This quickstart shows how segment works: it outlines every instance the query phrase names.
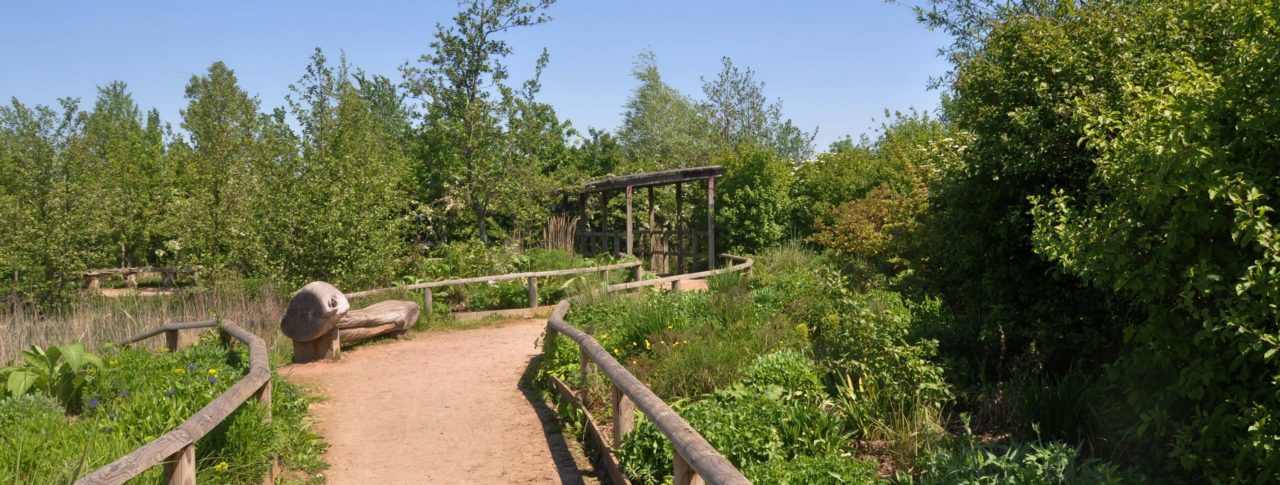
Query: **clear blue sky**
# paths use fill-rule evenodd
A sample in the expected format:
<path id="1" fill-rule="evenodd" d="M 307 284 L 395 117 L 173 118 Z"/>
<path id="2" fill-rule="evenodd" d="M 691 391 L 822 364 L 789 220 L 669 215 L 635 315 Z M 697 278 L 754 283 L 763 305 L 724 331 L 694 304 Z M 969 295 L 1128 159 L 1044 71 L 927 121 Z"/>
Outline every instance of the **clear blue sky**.
<path id="1" fill-rule="evenodd" d="M 583 132 L 588 126 L 613 130 L 619 125 L 624 104 L 637 83 L 629 76 L 635 55 L 648 48 L 655 52 L 665 80 L 687 94 L 701 96 L 701 78 L 716 75 L 722 55 L 755 70 L 769 97 L 783 99 L 785 115 L 804 127 L 820 126 L 819 149 L 845 135 L 859 135 L 875 128 L 885 109 L 936 109 L 939 92 L 925 89 L 929 77 L 943 74 L 947 65 L 935 53 L 948 39 L 917 24 L 909 9 L 877 0 L 811 1 L 606 1 L 564 0 L 552 7 L 553 22 L 509 34 L 517 55 L 509 61 L 516 79 L 524 79 L 543 46 L 549 50 L 552 62 L 544 75 L 543 99 Z M 137 102 L 145 109 L 155 106 L 176 129 L 186 81 L 219 59 L 235 70 L 244 88 L 261 99 L 264 111 L 283 104 L 289 85 L 300 77 L 314 47 L 321 47 L 333 58 L 343 49 L 354 66 L 399 80 L 398 66 L 426 52 L 437 22 L 447 22 L 458 8 L 451 0 L 366 2 L 300 1 L 255 2 L 99 2 L 8 2 L 0 16 L 0 99 L 15 97 L 27 104 L 52 104 L 64 96 L 80 97 L 85 108 L 92 104 L 96 87 L 117 79 L 127 82 Z"/>

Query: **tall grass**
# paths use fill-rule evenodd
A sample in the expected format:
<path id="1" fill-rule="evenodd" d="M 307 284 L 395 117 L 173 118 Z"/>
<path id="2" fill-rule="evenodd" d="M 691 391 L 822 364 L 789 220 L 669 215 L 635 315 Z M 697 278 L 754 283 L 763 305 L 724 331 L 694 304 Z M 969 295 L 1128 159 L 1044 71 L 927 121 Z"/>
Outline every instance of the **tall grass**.
<path id="1" fill-rule="evenodd" d="M 91 350 L 104 343 L 118 341 L 150 328 L 167 323 L 199 320 L 217 317 L 233 320 L 242 327 L 258 335 L 270 344 L 286 340 L 278 331 L 278 324 L 287 303 L 287 294 L 267 285 L 256 286 L 227 284 L 212 288 L 182 291 L 171 295 L 106 297 L 87 290 L 59 309 L 42 311 L 32 306 L 11 306 L 0 311 L 0 365 L 10 361 L 31 345 L 47 346 L 79 342 Z M 157 338 L 139 343 L 146 346 L 161 346 L 165 340 Z"/>

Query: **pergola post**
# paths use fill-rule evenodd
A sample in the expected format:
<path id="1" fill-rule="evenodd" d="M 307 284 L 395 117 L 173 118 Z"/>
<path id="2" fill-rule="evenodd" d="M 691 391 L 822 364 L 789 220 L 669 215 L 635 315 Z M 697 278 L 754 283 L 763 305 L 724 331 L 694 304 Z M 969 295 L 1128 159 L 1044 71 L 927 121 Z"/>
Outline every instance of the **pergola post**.
<path id="1" fill-rule="evenodd" d="M 628 255 L 634 256 L 633 223 L 632 208 L 633 210 L 633 187 L 629 185 L 626 188 L 626 251 Z"/>
<path id="2" fill-rule="evenodd" d="M 655 259 L 660 259 L 664 261 L 663 267 L 663 272 L 665 272 L 665 255 L 661 258 L 656 258 L 654 253 L 656 244 L 655 225 L 654 190 L 653 185 L 647 188 L 648 194 L 648 223 L 647 227 L 649 232 L 648 248 L 650 269 L 655 272 L 658 272 L 655 263 Z"/>
<path id="3" fill-rule="evenodd" d="M 576 246 L 575 250 L 582 254 L 590 253 L 587 245 L 587 237 L 586 232 L 590 229 L 587 220 L 587 200 L 588 196 L 585 192 L 579 194 L 577 209 L 579 216 L 576 221 L 575 240 Z"/>
<path id="4" fill-rule="evenodd" d="M 600 250 L 606 253 L 609 253 L 608 226 L 608 191 L 601 191 L 601 207 L 600 222 L 598 230 L 600 245 L 599 243 Z"/>
<path id="5" fill-rule="evenodd" d="M 683 183 L 677 182 L 675 191 L 676 205 L 676 224 L 675 231 L 678 273 L 686 273 L 686 252 L 684 242 L 683 203 Z"/>
<path id="6" fill-rule="evenodd" d="M 707 190 L 707 237 L 708 269 L 715 269 L 716 264 L 715 231 L 714 215 L 715 211 L 714 183 L 715 177 L 708 177 Z"/>

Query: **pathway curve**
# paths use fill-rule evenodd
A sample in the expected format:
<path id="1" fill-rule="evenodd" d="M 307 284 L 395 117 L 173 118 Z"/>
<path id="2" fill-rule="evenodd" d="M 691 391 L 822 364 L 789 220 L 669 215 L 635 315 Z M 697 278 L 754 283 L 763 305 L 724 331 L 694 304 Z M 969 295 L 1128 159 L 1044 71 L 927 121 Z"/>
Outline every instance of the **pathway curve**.
<path id="1" fill-rule="evenodd" d="M 577 446 L 566 442 L 552 414 L 539 397 L 519 384 L 532 358 L 541 352 L 534 345 L 545 327 L 545 320 L 521 320 L 484 328 L 423 332 L 406 341 L 370 344 L 344 352 L 340 361 L 281 367 L 280 373 L 291 381 L 317 389 L 327 400 L 311 406 L 317 431 L 331 445 L 324 457 L 330 465 L 326 475 L 330 484 L 505 483 L 583 483 L 583 475 L 571 451 Z"/>

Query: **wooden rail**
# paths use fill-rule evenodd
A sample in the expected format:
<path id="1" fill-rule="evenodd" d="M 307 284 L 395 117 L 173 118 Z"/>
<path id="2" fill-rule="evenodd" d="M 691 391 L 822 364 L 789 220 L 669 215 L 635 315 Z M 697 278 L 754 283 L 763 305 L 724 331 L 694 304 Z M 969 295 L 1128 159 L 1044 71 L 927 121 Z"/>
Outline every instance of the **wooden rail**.
<path id="1" fill-rule="evenodd" d="M 433 289 L 438 288 L 469 284 L 525 279 L 529 295 L 529 308 L 536 308 L 538 304 L 538 278 L 581 274 L 588 273 L 600 273 L 607 284 L 611 271 L 629 269 L 633 271 L 633 280 L 639 280 L 643 269 L 640 260 L 609 265 L 567 269 L 505 274 L 436 281 L 396 287 L 367 290 L 344 294 L 349 299 L 394 291 L 404 291 L 421 290 L 423 294 L 423 311 L 430 313 L 433 302 Z"/>
<path id="2" fill-rule="evenodd" d="M 182 330 L 217 327 L 224 336 L 239 340 L 249 347 L 249 372 L 235 384 L 174 429 L 128 454 L 76 481 L 75 484 L 122 484 L 154 466 L 163 464 L 162 482 L 168 484 L 194 484 L 196 475 L 195 443 L 223 421 L 242 404 L 250 398 L 255 398 L 263 410 L 267 421 L 271 420 L 271 373 L 266 344 L 257 336 L 228 321 L 207 320 L 195 322 L 169 324 L 142 332 L 117 344 L 126 345 L 164 333 L 168 348 L 172 351 L 177 350 L 178 332 Z"/>
<path id="3" fill-rule="evenodd" d="M 546 341 L 549 345 L 560 333 L 575 341 L 580 348 L 580 367 L 585 383 L 593 365 L 611 381 L 611 402 L 613 418 L 614 446 L 633 428 L 635 411 L 640 410 L 662 432 L 673 445 L 674 485 L 708 484 L 749 484 L 749 480 L 681 417 L 623 366 L 591 336 L 567 323 L 564 318 L 571 305 L 571 300 L 563 300 L 557 304 L 547 323 Z M 736 271 L 750 271 L 754 263 L 750 258 L 724 254 L 720 256 L 736 263 L 725 268 L 662 278 L 609 285 L 605 291 L 617 291 L 711 276 Z"/>

